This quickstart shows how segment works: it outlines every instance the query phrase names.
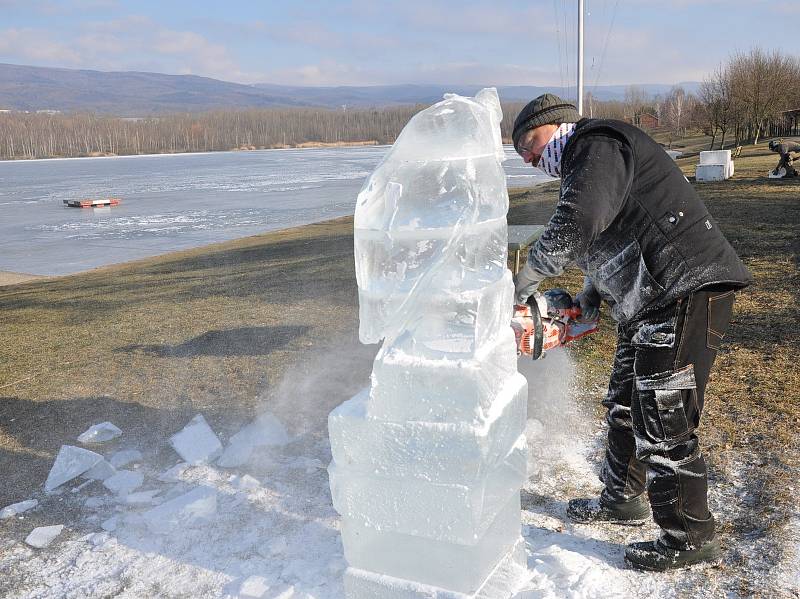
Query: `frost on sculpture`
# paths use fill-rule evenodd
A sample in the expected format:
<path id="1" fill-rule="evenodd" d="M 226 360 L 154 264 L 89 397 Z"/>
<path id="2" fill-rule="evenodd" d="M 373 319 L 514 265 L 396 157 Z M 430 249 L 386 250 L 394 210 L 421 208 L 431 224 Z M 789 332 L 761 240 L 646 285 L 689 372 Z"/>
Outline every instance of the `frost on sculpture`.
<path id="1" fill-rule="evenodd" d="M 342 516 L 342 537 L 348 564 L 344 582 L 349 597 L 510 597 L 525 558 L 520 533 L 519 490 L 525 479 L 526 379 L 516 372 L 516 348 L 509 322 L 514 287 L 507 266 L 507 195 L 499 124 L 502 117 L 497 91 L 486 88 L 473 99 L 453 95 L 414 116 L 360 192 L 355 213 L 355 249 L 360 308 L 360 339 L 367 344 L 384 341 L 373 368 L 370 387 L 335 409 L 328 418 L 333 457 L 329 470 L 334 506 Z"/>

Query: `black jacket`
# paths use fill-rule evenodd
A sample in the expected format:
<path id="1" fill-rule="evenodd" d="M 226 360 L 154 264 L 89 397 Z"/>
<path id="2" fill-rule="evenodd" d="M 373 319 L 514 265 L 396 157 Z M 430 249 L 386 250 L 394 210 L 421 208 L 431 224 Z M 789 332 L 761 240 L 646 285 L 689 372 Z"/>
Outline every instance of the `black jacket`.
<path id="1" fill-rule="evenodd" d="M 636 127 L 619 121 L 583 118 L 565 147 L 561 165 L 562 179 L 560 201 L 542 236 L 530 250 L 528 259 L 530 267 L 544 278 L 558 275 L 572 262 L 576 263 L 611 307 L 612 317 L 621 322 L 631 321 L 645 309 L 665 306 L 704 287 L 721 284 L 735 288 L 747 286 L 753 279 L 688 181 L 674 162 L 658 144 Z"/>

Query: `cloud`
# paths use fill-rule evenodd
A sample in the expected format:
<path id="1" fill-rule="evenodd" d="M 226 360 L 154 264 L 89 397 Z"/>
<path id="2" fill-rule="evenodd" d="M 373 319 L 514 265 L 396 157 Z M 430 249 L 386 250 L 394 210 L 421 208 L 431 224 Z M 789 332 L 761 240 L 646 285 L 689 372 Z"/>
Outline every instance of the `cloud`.
<path id="1" fill-rule="evenodd" d="M 245 72 L 223 44 L 212 42 L 198 32 L 170 29 L 144 16 L 129 16 L 120 19 L 86 22 L 81 26 L 80 31 L 58 35 L 51 31 L 40 29 L 8 29 L 0 32 L 0 58 L 48 66 L 63 66 L 109 70 L 140 70 L 144 69 L 183 74 L 197 74 L 229 80 L 256 81 L 264 79 L 261 74 Z"/>
<path id="2" fill-rule="evenodd" d="M 179 72 L 186 74 L 191 73 L 214 74 L 221 77 L 234 75 L 243 76 L 237 63 L 232 59 L 224 45 L 210 42 L 200 34 L 189 31 L 177 31 L 162 29 L 152 33 L 152 49 L 159 55 L 174 57 L 183 65 Z"/>
<path id="3" fill-rule="evenodd" d="M 50 31 L 30 28 L 16 29 L 12 28 L 0 31 L 0 57 L 6 57 L 13 60 L 35 62 L 56 63 L 62 65 L 76 66 L 82 63 L 82 57 L 73 47 L 53 39 Z"/>
<path id="4" fill-rule="evenodd" d="M 267 73 L 265 81 L 284 84 L 322 86 L 349 85 L 386 85 L 410 83 L 445 85 L 545 85 L 556 76 L 555 71 L 527 65 L 507 64 L 492 64 L 477 62 L 467 62 L 419 63 L 391 69 L 365 68 L 335 61 L 328 60 L 315 64 L 309 64 L 294 68 L 279 69 Z"/>

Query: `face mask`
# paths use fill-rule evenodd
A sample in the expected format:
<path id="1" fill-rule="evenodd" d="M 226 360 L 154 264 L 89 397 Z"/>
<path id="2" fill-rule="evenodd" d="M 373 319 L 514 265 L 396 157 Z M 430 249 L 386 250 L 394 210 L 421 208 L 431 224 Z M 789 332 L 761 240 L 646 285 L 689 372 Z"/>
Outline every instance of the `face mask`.
<path id="1" fill-rule="evenodd" d="M 537 166 L 549 175 L 553 177 L 561 177 L 560 166 L 564 148 L 567 142 L 574 131 L 576 125 L 573 123 L 563 123 L 554 133 L 550 140 L 543 150 L 541 158 Z"/>

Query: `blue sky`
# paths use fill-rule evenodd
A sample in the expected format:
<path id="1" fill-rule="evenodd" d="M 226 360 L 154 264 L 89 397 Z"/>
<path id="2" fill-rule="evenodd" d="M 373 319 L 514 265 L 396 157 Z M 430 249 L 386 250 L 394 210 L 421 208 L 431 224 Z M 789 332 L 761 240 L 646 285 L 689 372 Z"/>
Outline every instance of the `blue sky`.
<path id="1" fill-rule="evenodd" d="M 136 0 L 0 0 L 0 62 L 104 70 L 140 70 L 179 74 L 190 73 L 245 83 L 260 82 L 306 85 L 361 85 L 411 83 L 513 85 L 571 85 L 575 76 L 575 20 L 577 0 L 555 0 L 472 2 L 467 0 L 385 1 L 376 0 L 279 2 Z M 800 4 L 797 0 L 586 0 L 586 80 L 590 90 L 593 84 L 673 83 L 700 79 L 736 49 L 747 50 L 756 45 L 772 50 L 779 43 L 788 43 L 787 52 L 796 51 Z"/>

